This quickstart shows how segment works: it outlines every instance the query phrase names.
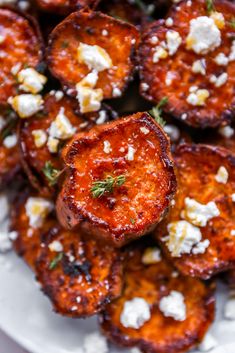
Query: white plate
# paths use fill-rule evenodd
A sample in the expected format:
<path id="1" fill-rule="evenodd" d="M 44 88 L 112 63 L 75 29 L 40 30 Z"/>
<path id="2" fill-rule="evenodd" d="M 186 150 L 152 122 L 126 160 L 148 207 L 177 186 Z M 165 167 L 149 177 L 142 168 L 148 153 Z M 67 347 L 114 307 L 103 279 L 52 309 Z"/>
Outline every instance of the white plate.
<path id="1" fill-rule="evenodd" d="M 0 328 L 29 351 L 33 353 L 76 353 L 77 349 L 82 346 L 83 338 L 85 334 L 97 330 L 96 318 L 85 320 L 77 320 L 64 318 L 52 312 L 50 303 L 47 299 L 40 291 L 34 279 L 33 275 L 23 262 L 12 253 L 4 255 L 0 255 Z M 225 286 L 219 283 L 218 294 L 216 321 L 211 330 L 212 333 L 219 342 L 219 346 L 211 352 L 216 353 L 235 353 L 235 321 L 228 321 L 224 320 L 222 315 L 224 303 L 227 295 Z M 110 353 L 127 352 L 113 347 L 110 347 Z"/>

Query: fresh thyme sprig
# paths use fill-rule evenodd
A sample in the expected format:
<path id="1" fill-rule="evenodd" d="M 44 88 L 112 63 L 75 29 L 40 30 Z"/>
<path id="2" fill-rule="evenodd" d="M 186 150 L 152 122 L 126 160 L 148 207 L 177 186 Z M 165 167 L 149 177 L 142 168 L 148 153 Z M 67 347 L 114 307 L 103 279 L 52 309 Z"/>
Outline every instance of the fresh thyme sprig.
<path id="1" fill-rule="evenodd" d="M 115 187 L 119 187 L 123 185 L 125 183 L 126 179 L 127 178 L 123 175 L 120 175 L 116 177 L 109 176 L 105 179 L 103 180 L 93 182 L 91 189 L 92 197 L 95 198 L 99 198 L 103 196 L 104 194 L 108 193 L 112 193 Z"/>
<path id="2" fill-rule="evenodd" d="M 56 184 L 58 180 L 59 177 L 63 171 L 62 169 L 62 171 L 55 168 L 53 166 L 50 160 L 45 163 L 45 165 L 42 170 L 44 174 L 48 180 L 50 186 L 52 186 Z"/>
<path id="3" fill-rule="evenodd" d="M 162 113 L 162 107 L 168 102 L 168 98 L 166 97 L 165 97 L 161 99 L 161 100 L 157 105 L 157 106 L 152 108 L 149 112 L 153 118 L 154 118 L 157 123 L 163 127 L 167 124 L 166 123 L 164 119 L 163 119 L 161 115 Z"/>
<path id="4" fill-rule="evenodd" d="M 63 254 L 62 252 L 58 254 L 57 254 L 51 262 L 49 266 L 49 270 L 52 270 L 56 268 L 59 263 L 62 259 L 63 258 Z"/>
<path id="5" fill-rule="evenodd" d="M 206 5 L 207 13 L 210 14 L 215 11 L 213 0 L 206 0 Z"/>

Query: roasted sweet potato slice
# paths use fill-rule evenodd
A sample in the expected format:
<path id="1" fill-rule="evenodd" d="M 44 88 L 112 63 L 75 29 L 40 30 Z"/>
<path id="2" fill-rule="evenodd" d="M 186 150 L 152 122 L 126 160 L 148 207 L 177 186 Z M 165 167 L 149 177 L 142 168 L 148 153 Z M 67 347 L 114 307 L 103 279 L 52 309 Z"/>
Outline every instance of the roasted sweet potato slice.
<path id="1" fill-rule="evenodd" d="M 84 317 L 93 315 L 103 309 L 105 304 L 109 303 L 113 299 L 120 295 L 122 287 L 122 259 L 120 251 L 114 249 L 106 245 L 98 245 L 95 240 L 84 238 L 77 232 L 67 231 L 57 227 L 52 229 L 45 237 L 45 242 L 39 259 L 37 262 L 37 277 L 42 286 L 43 291 L 48 295 L 53 304 L 55 311 L 63 315 L 74 317 Z"/>
<path id="2" fill-rule="evenodd" d="M 179 147 L 175 153 L 175 162 L 177 171 L 178 187 L 178 192 L 175 199 L 175 204 L 170 211 L 168 215 L 158 227 L 155 231 L 156 240 L 159 240 L 165 252 L 174 264 L 183 274 L 200 277 L 206 279 L 221 271 L 235 267 L 235 240 L 234 236 L 235 224 L 235 159 L 228 150 L 221 147 L 215 147 L 207 145 L 191 145 L 187 144 Z"/>
<path id="3" fill-rule="evenodd" d="M 88 134 L 76 135 L 72 141 L 64 148 L 63 155 L 64 161 L 67 168 L 67 176 L 57 201 L 57 213 L 61 224 L 68 228 L 79 227 L 98 237 L 103 238 L 117 246 L 121 246 L 129 241 L 149 232 L 153 227 L 163 216 L 175 192 L 176 183 L 171 156 L 169 141 L 161 127 L 146 113 L 138 113 L 91 130 Z"/>
<path id="4" fill-rule="evenodd" d="M 139 51 L 141 84 L 141 92 L 144 97 L 153 102 L 159 102 L 163 97 L 168 96 L 168 104 L 164 107 L 165 111 L 172 114 L 177 118 L 194 127 L 215 127 L 231 120 L 234 113 L 235 98 L 233 93 L 235 72 L 234 47 L 235 49 L 233 19 L 235 15 L 235 6 L 233 2 L 217 0 L 213 1 L 214 9 L 209 13 L 205 0 L 195 0 L 190 3 L 185 0 L 174 6 L 170 10 L 166 20 L 160 20 L 152 23 L 143 35 Z"/>
<path id="5" fill-rule="evenodd" d="M 27 191 L 18 194 L 12 204 L 11 211 L 10 224 L 11 230 L 17 232 L 18 236 L 13 242 L 14 249 L 18 255 L 22 257 L 27 264 L 31 267 L 31 269 L 35 270 L 35 263 L 38 256 L 41 250 L 42 238 L 43 234 L 54 227 L 58 225 L 58 221 L 51 215 L 48 215 L 43 221 L 40 226 L 36 227 L 31 226 L 27 211 L 26 210 L 28 200 L 33 197 L 38 197 L 38 196 Z"/>
<path id="6" fill-rule="evenodd" d="M 144 353 L 183 353 L 196 346 L 202 339 L 212 322 L 214 317 L 214 300 L 213 293 L 214 285 L 204 283 L 200 280 L 179 275 L 169 263 L 163 258 L 156 263 L 146 264 L 143 256 L 147 246 L 140 246 L 140 247 L 130 251 L 127 261 L 127 267 L 124 273 L 124 292 L 120 298 L 107 305 L 104 311 L 100 316 L 100 325 L 105 335 L 113 342 L 118 345 L 125 347 L 139 347 Z M 181 297 L 182 303 L 176 303 L 172 297 Z M 164 300 L 165 302 L 170 298 L 168 310 L 164 305 Z M 178 309 L 183 309 L 180 317 Z M 138 307 L 131 306 L 138 303 Z M 130 309 L 128 313 L 126 309 Z"/>
<path id="7" fill-rule="evenodd" d="M 76 95 L 76 85 L 82 81 L 92 70 L 96 72 L 98 76 L 93 80 L 92 84 L 95 89 L 94 95 L 100 95 L 99 99 L 116 97 L 121 95 L 131 77 L 134 68 L 133 57 L 133 52 L 137 46 L 139 39 L 139 35 L 137 30 L 134 26 L 115 19 L 99 12 L 89 12 L 79 11 L 70 15 L 55 28 L 50 36 L 49 45 L 47 54 L 48 62 L 51 73 L 61 81 L 63 85 L 70 88 L 69 93 Z"/>
<path id="8" fill-rule="evenodd" d="M 66 15 L 73 11 L 88 7 L 94 8 L 97 4 L 100 1 L 96 0 L 37 0 L 38 5 L 42 10 L 52 12 L 57 14 Z"/>
<path id="9" fill-rule="evenodd" d="M 1 38 L 0 45 L 0 61 L 1 65 L 0 76 L 0 104 L 6 104 L 9 96 L 14 96 L 18 93 L 19 84 L 16 79 L 15 72 L 16 67 L 22 69 L 27 67 L 36 68 L 42 59 L 42 41 L 37 27 L 33 19 L 29 19 L 11 10 L 0 8 L 0 19 L 1 25 L 0 34 Z"/>

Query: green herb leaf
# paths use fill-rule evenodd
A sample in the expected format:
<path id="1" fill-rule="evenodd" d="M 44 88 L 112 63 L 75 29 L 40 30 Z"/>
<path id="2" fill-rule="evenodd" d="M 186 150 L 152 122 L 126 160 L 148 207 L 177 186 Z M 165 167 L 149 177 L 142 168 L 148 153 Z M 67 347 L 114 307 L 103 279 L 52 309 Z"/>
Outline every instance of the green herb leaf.
<path id="1" fill-rule="evenodd" d="M 67 41 L 63 41 L 61 44 L 61 48 L 65 49 L 66 48 L 69 46 L 69 42 Z"/>
<path id="2" fill-rule="evenodd" d="M 61 171 L 57 169 L 54 168 L 51 162 L 52 161 L 47 161 L 45 164 L 44 168 L 42 170 L 44 174 L 48 180 L 49 181 L 49 185 L 52 186 L 56 184 L 58 180 L 59 177 L 63 171 Z"/>
<path id="3" fill-rule="evenodd" d="M 235 17 L 233 17 L 229 23 L 232 28 L 235 29 Z"/>
<path id="4" fill-rule="evenodd" d="M 155 6 L 153 4 L 147 5 L 141 0 L 134 0 L 134 4 L 139 7 L 139 9 L 145 13 L 145 14 L 149 16 L 152 15 L 155 9 Z"/>
<path id="5" fill-rule="evenodd" d="M 162 113 L 162 107 L 168 102 L 168 98 L 166 97 L 164 97 L 158 104 L 156 107 L 152 108 L 149 112 L 158 124 L 164 127 L 166 124 L 165 120 L 163 119 L 161 115 Z"/>
<path id="6" fill-rule="evenodd" d="M 134 225 L 136 221 L 134 220 L 136 219 L 130 218 L 130 222 Z"/>
<path id="7" fill-rule="evenodd" d="M 210 14 L 214 11 L 215 11 L 213 0 L 206 0 L 206 5 L 207 13 Z"/>
<path id="8" fill-rule="evenodd" d="M 125 176 L 124 175 L 120 175 L 116 177 L 109 176 L 105 179 L 100 181 L 93 182 L 91 190 L 92 196 L 94 198 L 99 198 L 105 194 L 106 193 L 112 193 L 115 187 L 119 187 L 123 185 L 126 180 Z"/>
<path id="9" fill-rule="evenodd" d="M 51 262 L 49 266 L 49 270 L 52 270 L 56 268 L 58 264 L 62 259 L 63 258 L 63 254 L 62 252 L 58 254 L 57 254 Z"/>

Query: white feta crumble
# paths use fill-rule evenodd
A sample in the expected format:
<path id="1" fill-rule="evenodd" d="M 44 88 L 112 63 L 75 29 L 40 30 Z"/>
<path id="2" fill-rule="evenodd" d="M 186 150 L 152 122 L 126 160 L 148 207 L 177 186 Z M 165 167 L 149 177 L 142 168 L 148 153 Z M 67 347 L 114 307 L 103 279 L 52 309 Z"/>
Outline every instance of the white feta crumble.
<path id="1" fill-rule="evenodd" d="M 15 134 L 11 134 L 13 135 L 10 135 L 6 137 L 5 138 L 3 141 L 3 145 L 7 148 L 9 149 L 15 147 L 17 143 L 17 135 Z"/>
<path id="2" fill-rule="evenodd" d="M 59 144 L 59 140 L 50 136 L 49 137 L 47 142 L 47 146 L 50 153 L 57 153 L 58 151 Z"/>
<path id="3" fill-rule="evenodd" d="M 199 228 L 186 221 L 176 221 L 168 224 L 167 228 L 169 235 L 165 240 L 168 248 L 172 256 L 176 257 L 180 257 L 183 253 L 190 253 L 193 247 L 201 241 L 202 236 L 201 232 Z"/>
<path id="4" fill-rule="evenodd" d="M 123 326 L 127 328 L 139 329 L 146 322 L 151 318 L 150 306 L 149 305 L 143 298 L 136 297 L 129 301 L 126 301 L 124 304 L 123 310 L 120 316 L 120 321 Z"/>
<path id="5" fill-rule="evenodd" d="M 86 44 L 81 42 L 78 47 L 77 52 L 77 54 L 78 62 L 86 64 L 91 71 L 93 69 L 99 72 L 103 71 L 112 67 L 113 66 L 112 61 L 109 55 L 106 50 L 101 47 L 97 45 L 88 45 Z"/>
<path id="6" fill-rule="evenodd" d="M 221 34 L 213 19 L 209 17 L 205 16 L 200 16 L 190 21 L 190 30 L 188 35 L 186 39 L 186 48 L 192 50 L 198 54 L 206 54 L 221 45 Z"/>
<path id="7" fill-rule="evenodd" d="M 170 56 L 174 55 L 177 51 L 179 47 L 182 42 L 182 39 L 178 32 L 172 30 L 168 30 L 166 34 L 166 39 L 168 51 Z"/>
<path id="8" fill-rule="evenodd" d="M 160 262 L 162 258 L 161 256 L 161 252 L 159 248 L 155 247 L 150 247 L 152 248 L 146 248 L 143 254 L 142 259 L 142 263 L 146 265 L 154 264 Z"/>
<path id="9" fill-rule="evenodd" d="M 158 43 L 158 41 L 159 41 L 157 36 L 152 36 L 150 40 L 150 43 L 154 45 Z"/>
<path id="10" fill-rule="evenodd" d="M 126 157 L 127 160 L 132 161 L 134 160 L 134 156 L 136 151 L 133 147 L 134 146 L 128 145 L 128 151 Z"/>
<path id="11" fill-rule="evenodd" d="M 149 89 L 149 85 L 148 84 L 143 82 L 142 84 L 141 82 L 141 90 L 145 92 L 146 91 Z"/>
<path id="12" fill-rule="evenodd" d="M 188 95 L 187 99 L 186 99 L 188 103 L 194 106 L 201 106 L 205 105 L 205 103 L 207 99 L 210 95 L 208 90 L 206 89 L 197 89 L 196 91 L 192 92 Z"/>
<path id="13" fill-rule="evenodd" d="M 235 236 L 235 229 L 231 230 L 230 234 L 233 236 Z"/>
<path id="14" fill-rule="evenodd" d="M 19 0 L 18 6 L 21 11 L 27 11 L 30 7 L 30 2 L 26 0 L 21 0 L 20 2 Z"/>
<path id="15" fill-rule="evenodd" d="M 95 89 L 81 85 L 79 82 L 76 86 L 77 96 L 78 102 L 79 100 L 80 109 L 81 113 L 85 113 L 89 112 L 98 111 L 101 107 L 101 102 L 103 99 L 103 93 L 102 89 Z"/>
<path id="16" fill-rule="evenodd" d="M 21 68 L 21 63 L 18 63 L 14 65 L 11 69 L 12 76 L 13 74 L 15 77 L 20 70 Z"/>
<path id="17" fill-rule="evenodd" d="M 229 174 L 227 170 L 224 166 L 220 166 L 220 168 L 219 168 L 215 177 L 215 180 L 219 183 L 226 184 L 228 180 L 229 176 Z"/>
<path id="18" fill-rule="evenodd" d="M 222 74 L 217 77 L 218 76 L 212 75 L 210 76 L 209 81 L 215 85 L 215 87 L 220 87 L 226 83 L 228 78 L 228 74 L 226 73 L 222 73 Z"/>
<path id="19" fill-rule="evenodd" d="M 174 320 L 179 321 L 184 321 L 186 318 L 186 307 L 183 294 L 177 291 L 173 290 L 172 290 L 169 295 L 162 298 L 161 299 L 159 303 L 159 308 L 165 317 L 172 317 Z"/>
<path id="20" fill-rule="evenodd" d="M 17 113 L 18 114 L 20 118 L 26 118 L 30 117 L 41 110 L 43 107 L 43 100 L 41 95 L 26 94 L 22 94 L 14 97 L 9 97 L 8 102 Z"/>
<path id="21" fill-rule="evenodd" d="M 220 128 L 219 129 L 218 131 L 221 136 L 225 138 L 231 138 L 234 134 L 234 129 L 230 126 L 224 126 Z"/>
<path id="22" fill-rule="evenodd" d="M 220 66 L 227 66 L 229 61 L 228 57 L 223 53 L 222 52 L 218 54 L 214 59 L 215 63 Z"/>
<path id="23" fill-rule="evenodd" d="M 9 212 L 9 206 L 8 199 L 6 195 L 7 194 L 1 193 L 0 196 L 0 210 L 1 208 L 0 217 L 0 223 L 1 223 L 6 219 Z"/>
<path id="24" fill-rule="evenodd" d="M 181 217 L 185 219 L 191 223 L 196 226 L 204 227 L 206 226 L 208 221 L 211 219 L 220 215 L 220 212 L 218 208 L 215 203 L 215 202 L 212 201 L 206 204 L 202 204 L 191 198 L 187 197 L 186 197 L 184 201 L 185 205 L 185 209 L 181 212 Z"/>
<path id="25" fill-rule="evenodd" d="M 104 144 L 103 151 L 107 154 L 109 154 L 112 150 L 110 142 L 107 140 L 106 140 L 102 143 Z"/>
<path id="26" fill-rule="evenodd" d="M 167 27 L 171 27 L 173 24 L 174 23 L 172 18 L 170 17 L 169 17 L 165 20 L 165 24 Z"/>
<path id="27" fill-rule="evenodd" d="M 168 71 L 166 74 L 165 79 L 165 83 L 168 87 L 169 86 L 173 83 L 172 82 L 176 77 L 175 73 L 171 71 Z"/>
<path id="28" fill-rule="evenodd" d="M 84 339 L 83 346 L 83 352 L 86 353 L 108 353 L 109 350 L 106 338 L 103 336 L 98 332 L 92 332 L 94 333 L 87 334 Z"/>
<path id="29" fill-rule="evenodd" d="M 216 340 L 212 334 L 208 333 L 204 336 L 203 340 L 198 347 L 201 352 L 207 352 L 216 347 L 218 344 L 217 340 Z"/>
<path id="30" fill-rule="evenodd" d="M 201 73 L 199 74 L 205 75 L 206 73 L 206 60 L 204 59 L 200 59 L 195 61 L 194 60 L 192 67 L 192 72 L 197 73 Z"/>
<path id="31" fill-rule="evenodd" d="M 64 107 L 61 107 L 58 114 L 55 119 L 51 124 L 49 130 L 49 135 L 54 138 L 61 139 L 59 140 L 64 140 L 68 139 L 72 137 L 76 131 L 76 128 L 73 127 L 69 120 L 66 116 Z"/>
<path id="32" fill-rule="evenodd" d="M 181 116 L 182 121 L 183 120 L 186 120 L 187 118 L 187 113 L 183 113 Z"/>
<path id="33" fill-rule="evenodd" d="M 99 125 L 100 125 L 104 123 L 105 123 L 107 116 L 106 111 L 102 110 L 99 112 L 99 116 L 97 120 L 96 119 L 96 124 Z"/>
<path id="34" fill-rule="evenodd" d="M 0 44 L 1 44 L 5 41 L 6 37 L 2 35 L 0 35 Z"/>
<path id="35" fill-rule="evenodd" d="M 122 94 L 121 90 L 117 87 L 114 87 L 112 92 L 112 96 L 115 97 L 120 97 Z"/>
<path id="36" fill-rule="evenodd" d="M 234 192 L 231 196 L 232 202 L 235 202 L 235 194 Z"/>
<path id="37" fill-rule="evenodd" d="M 175 142 L 179 140 L 180 136 L 180 131 L 177 126 L 176 126 L 172 124 L 166 124 L 163 128 L 164 130 L 169 136 L 171 140 L 171 141 Z"/>
<path id="38" fill-rule="evenodd" d="M 233 40 L 232 42 L 231 51 L 230 49 L 229 59 L 228 57 L 229 61 L 234 61 L 235 59 L 235 40 Z"/>
<path id="39" fill-rule="evenodd" d="M 63 91 L 57 90 L 58 91 L 52 90 L 49 92 L 50 95 L 55 97 L 55 99 L 57 102 L 61 100 L 64 96 L 64 95 Z"/>
<path id="40" fill-rule="evenodd" d="M 168 57 L 168 52 L 163 47 L 159 46 L 158 46 L 154 48 L 153 57 L 153 63 L 157 63 L 160 59 L 164 59 Z"/>
<path id="41" fill-rule="evenodd" d="M 144 134 L 146 135 L 150 132 L 149 129 L 148 129 L 145 127 L 140 127 L 140 131 Z"/>
<path id="42" fill-rule="evenodd" d="M 35 94 L 41 91 L 47 81 L 47 77 L 39 73 L 33 68 L 27 68 L 18 72 L 17 77 L 19 83 L 21 83 L 22 84 L 18 87 L 21 89 L 26 92 L 29 92 Z"/>
<path id="43" fill-rule="evenodd" d="M 225 20 L 223 14 L 219 12 L 213 11 L 212 12 L 210 16 L 210 18 L 212 18 L 216 26 L 220 29 L 224 28 L 225 24 Z"/>
<path id="44" fill-rule="evenodd" d="M 103 29 L 101 33 L 102 33 L 103 36 L 108 36 L 108 31 L 105 29 Z"/>
<path id="45" fill-rule="evenodd" d="M 193 247 L 192 252 L 194 255 L 201 254 L 205 253 L 206 249 L 209 247 L 210 243 L 211 242 L 207 239 L 203 240 L 205 241 L 201 241 Z"/>
<path id="46" fill-rule="evenodd" d="M 224 309 L 224 315 L 225 319 L 231 320 L 235 320 L 235 294 L 232 290 L 225 304 Z"/>
<path id="47" fill-rule="evenodd" d="M 46 217 L 53 209 L 54 208 L 53 203 L 43 198 L 39 197 L 29 197 L 27 200 L 25 207 L 26 211 L 26 215 L 28 216 L 29 220 L 29 225 L 33 228 L 37 228 L 41 227 Z"/>
<path id="48" fill-rule="evenodd" d="M 47 135 L 45 131 L 41 129 L 37 129 L 32 131 L 32 134 L 34 138 L 34 143 L 37 148 L 39 148 L 45 145 L 47 141 Z"/>
<path id="49" fill-rule="evenodd" d="M 61 242 L 56 240 L 55 240 L 49 244 L 48 247 L 50 251 L 55 252 L 62 252 L 63 250 L 63 246 Z"/>

